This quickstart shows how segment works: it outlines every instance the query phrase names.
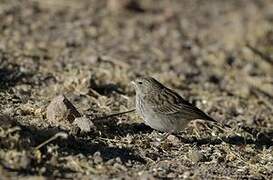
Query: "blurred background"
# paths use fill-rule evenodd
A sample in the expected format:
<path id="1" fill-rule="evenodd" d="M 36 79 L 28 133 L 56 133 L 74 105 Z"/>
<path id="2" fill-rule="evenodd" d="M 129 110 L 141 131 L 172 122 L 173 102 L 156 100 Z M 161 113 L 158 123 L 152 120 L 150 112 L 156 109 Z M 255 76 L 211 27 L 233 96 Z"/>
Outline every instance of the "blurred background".
<path id="1" fill-rule="evenodd" d="M 272 136 L 273 116 L 273 0 L 173 0 L 167 1 L 149 0 L 0 0 L 0 113 L 4 123 L 0 126 L 2 131 L 0 157 L 0 171 L 9 176 L 17 176 L 19 171 L 24 176 L 66 177 L 79 178 L 92 174 L 96 177 L 118 177 L 125 173 L 124 177 L 130 178 L 151 177 L 168 177 L 172 178 L 187 177 L 207 178 L 214 174 L 222 176 L 228 167 L 226 163 L 219 168 L 216 161 L 209 167 L 198 161 L 196 166 L 180 159 L 186 158 L 174 155 L 179 152 L 191 152 L 191 145 L 183 145 L 185 149 L 164 154 L 159 149 L 156 156 L 163 158 L 179 157 L 176 166 L 180 168 L 158 172 L 160 161 L 153 157 L 148 157 L 156 164 L 148 165 L 128 154 L 141 154 L 141 157 L 153 152 L 153 146 L 140 145 L 142 146 L 130 145 L 127 140 L 136 138 L 142 142 L 147 140 L 138 133 L 127 136 L 130 127 L 117 128 L 115 123 L 128 124 L 141 120 L 134 114 L 115 119 L 114 123 L 104 127 L 104 137 L 120 141 L 104 141 L 91 138 L 103 147 L 114 147 L 118 149 L 108 149 L 104 153 L 100 151 L 100 146 L 95 146 L 95 150 L 87 150 L 90 144 L 83 150 L 68 144 L 63 149 L 55 144 L 52 151 L 61 154 L 53 155 L 48 152 L 41 152 L 41 158 L 27 154 L 28 148 L 21 144 L 23 140 L 30 148 L 38 144 L 46 135 L 39 134 L 32 137 L 33 133 L 53 127 L 69 130 L 70 126 L 63 122 L 49 122 L 45 117 L 45 109 L 52 98 L 59 94 L 65 94 L 69 98 L 82 114 L 93 116 L 123 111 L 132 108 L 134 92 L 128 83 L 139 75 L 153 76 L 168 86 L 178 91 L 188 100 L 208 113 L 216 119 L 235 127 L 243 127 L 250 130 L 248 135 L 241 135 L 246 139 L 250 137 L 254 139 L 250 149 L 241 151 L 243 156 L 252 152 L 256 158 L 258 151 L 252 145 L 260 141 L 260 146 L 268 146 L 261 152 L 264 156 L 252 161 L 253 166 L 245 163 L 246 170 L 237 171 L 240 163 L 250 161 L 248 156 L 242 159 L 234 157 L 235 166 L 226 171 L 234 177 L 272 177 L 272 165 L 268 158 L 270 153 L 268 148 L 272 147 Z M 17 127 L 18 123 L 26 128 L 30 134 L 24 134 L 24 130 L 16 130 L 16 138 L 8 131 L 13 127 Z M 96 163 L 97 149 L 102 155 L 102 160 Z M 219 145 L 212 151 L 220 151 L 228 147 Z M 127 163 L 114 159 L 124 155 Z M 209 151 L 210 145 L 206 144 L 201 150 L 205 152 Z M 116 169 L 111 169 L 109 164 L 114 162 L 118 164 Z M 17 123 L 3 125 L 12 119 Z M 238 153 L 238 146 L 231 147 Z M 90 153 L 79 156 L 82 151 Z M 72 158 L 77 165 L 69 163 Z M 264 158 L 263 164 L 256 164 Z M 212 168 L 210 172 L 205 168 Z M 124 151 L 119 149 L 127 147 Z M 207 156 L 206 160 L 213 158 Z M 102 171 L 97 167 L 101 165 Z M 62 169 L 67 169 L 68 174 Z"/>

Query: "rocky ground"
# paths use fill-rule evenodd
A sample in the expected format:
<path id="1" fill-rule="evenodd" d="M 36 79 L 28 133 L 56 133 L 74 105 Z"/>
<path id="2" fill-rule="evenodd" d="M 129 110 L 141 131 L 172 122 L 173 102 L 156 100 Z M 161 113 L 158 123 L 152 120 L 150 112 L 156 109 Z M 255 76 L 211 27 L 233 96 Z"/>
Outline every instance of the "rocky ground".
<path id="1" fill-rule="evenodd" d="M 69 0 L 1 0 L 0 6 L 0 179 L 44 179 L 48 178 L 61 179 L 107 179 L 112 178 L 123 179 L 173 179 L 177 178 L 194 179 L 273 179 L 273 13 L 273 0 L 190 0 L 159 1 L 155 0 L 132 1 L 124 0 L 110 0 L 106 1 L 86 0 L 77 1 Z M 232 129 L 222 129 L 214 125 L 198 121 L 192 122 L 185 131 L 176 136 L 169 136 L 165 141 L 160 141 L 163 135 L 142 124 L 142 120 L 134 113 L 108 118 L 99 118 L 109 114 L 126 111 L 134 107 L 134 91 L 128 82 L 141 75 L 149 75 L 155 77 L 167 86 L 178 91 L 181 95 L 219 121 L 231 125 Z M 92 121 L 89 132 L 80 132 L 72 120 L 48 118 L 46 109 L 51 100 L 63 93 L 81 115 Z M 38 146 L 51 137 L 57 138 L 44 145 Z"/>

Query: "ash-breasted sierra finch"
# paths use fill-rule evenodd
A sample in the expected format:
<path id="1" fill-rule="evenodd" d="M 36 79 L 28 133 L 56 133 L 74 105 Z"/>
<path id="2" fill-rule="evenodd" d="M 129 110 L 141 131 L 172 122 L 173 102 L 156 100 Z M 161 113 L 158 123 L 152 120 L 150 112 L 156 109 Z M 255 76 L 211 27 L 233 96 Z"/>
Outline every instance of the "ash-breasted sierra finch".
<path id="1" fill-rule="evenodd" d="M 154 129 L 165 132 L 172 133 L 176 133 L 184 129 L 191 120 L 197 119 L 201 119 L 209 121 L 216 122 L 216 121 L 201 110 L 182 98 L 179 94 L 172 90 L 166 87 L 155 79 L 151 77 L 142 77 L 132 81 L 136 92 L 136 110 L 138 114 L 142 117 L 147 125 Z"/>

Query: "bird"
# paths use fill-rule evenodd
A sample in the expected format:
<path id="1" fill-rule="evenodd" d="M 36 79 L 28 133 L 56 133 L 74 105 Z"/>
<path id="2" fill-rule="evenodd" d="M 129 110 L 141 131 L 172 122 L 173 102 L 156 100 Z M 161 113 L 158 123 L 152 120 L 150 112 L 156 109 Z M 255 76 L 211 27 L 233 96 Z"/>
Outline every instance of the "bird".
<path id="1" fill-rule="evenodd" d="M 158 131 L 165 132 L 169 134 L 178 133 L 186 128 L 189 122 L 196 119 L 200 119 L 213 122 L 218 123 L 217 121 L 198 108 L 181 97 L 178 93 L 171 89 L 165 86 L 161 83 L 152 77 L 141 77 L 136 79 L 132 81 L 136 94 L 136 99 L 135 97 L 136 105 L 136 111 L 138 115 L 144 119 L 145 124 Z"/>

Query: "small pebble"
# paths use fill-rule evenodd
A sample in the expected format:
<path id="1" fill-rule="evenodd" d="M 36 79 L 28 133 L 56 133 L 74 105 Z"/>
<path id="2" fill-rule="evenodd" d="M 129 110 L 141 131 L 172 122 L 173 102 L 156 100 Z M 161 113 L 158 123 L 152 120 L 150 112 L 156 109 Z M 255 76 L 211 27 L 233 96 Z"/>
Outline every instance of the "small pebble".
<path id="1" fill-rule="evenodd" d="M 174 135 L 170 135 L 167 137 L 167 141 L 168 140 L 173 144 L 179 144 L 180 142 L 179 138 L 178 138 Z"/>
<path id="2" fill-rule="evenodd" d="M 101 153 L 98 151 L 93 154 L 94 163 L 99 164 L 97 163 L 101 163 L 103 160 L 101 156 Z"/>
<path id="3" fill-rule="evenodd" d="M 189 153 L 189 157 L 192 162 L 195 163 L 196 163 L 202 160 L 203 158 L 203 157 L 202 153 L 196 150 L 191 150 Z"/>
<path id="4" fill-rule="evenodd" d="M 95 127 L 92 121 L 86 117 L 79 117 L 75 118 L 75 119 L 73 123 L 75 125 L 80 129 L 81 133 L 84 133 L 89 132 L 93 129 L 95 129 Z"/>

